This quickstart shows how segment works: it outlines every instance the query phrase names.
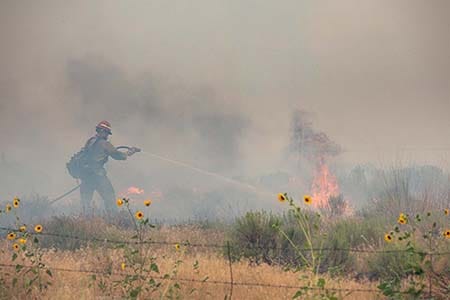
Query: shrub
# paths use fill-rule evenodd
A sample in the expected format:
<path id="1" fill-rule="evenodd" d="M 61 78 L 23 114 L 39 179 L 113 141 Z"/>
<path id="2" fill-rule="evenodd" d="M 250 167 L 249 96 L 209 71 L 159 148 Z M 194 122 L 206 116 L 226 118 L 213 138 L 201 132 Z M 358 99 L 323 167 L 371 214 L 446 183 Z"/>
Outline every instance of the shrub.
<path id="1" fill-rule="evenodd" d="M 286 211 L 282 216 L 280 226 L 279 228 L 283 231 L 287 238 L 283 238 L 278 235 L 278 242 L 279 248 L 278 257 L 277 261 L 282 264 L 287 266 L 296 267 L 303 265 L 305 263 L 300 258 L 296 250 L 292 247 L 291 242 L 293 242 L 298 248 L 303 249 L 307 248 L 307 241 L 304 233 L 299 228 L 298 220 L 292 211 Z M 310 212 L 305 212 L 308 217 L 308 222 L 310 227 L 315 226 L 312 225 L 320 221 L 317 216 Z M 305 251 L 304 256 L 309 257 L 311 252 Z"/>
<path id="2" fill-rule="evenodd" d="M 383 221 L 379 218 L 361 219 L 352 218 L 354 219 L 340 219 L 333 223 L 327 230 L 328 233 L 324 243 L 323 260 L 322 258 L 321 269 L 322 272 L 330 270 L 339 271 L 357 271 L 360 266 L 357 265 L 357 257 L 361 253 L 356 253 L 343 249 L 365 249 L 370 248 L 377 244 L 379 237 L 383 235 L 384 229 Z"/>
<path id="3" fill-rule="evenodd" d="M 263 262 L 271 264 L 275 255 L 275 250 L 277 246 L 278 235 L 277 230 L 272 227 L 273 224 L 280 224 L 280 218 L 270 213 L 263 211 L 258 212 L 247 212 L 244 216 L 237 219 L 231 230 L 230 237 L 232 245 L 231 252 L 233 259 L 239 259 L 242 257 L 249 258 L 252 262 L 257 263 Z"/>
<path id="4" fill-rule="evenodd" d="M 368 266 L 370 274 L 375 278 L 385 281 L 394 281 L 402 279 L 412 275 L 419 275 L 416 273 L 421 272 L 418 267 L 423 260 L 422 255 L 414 251 L 404 252 L 404 247 L 398 245 L 394 245 L 385 250 L 387 251 L 372 254 L 368 259 Z"/>
<path id="5" fill-rule="evenodd" d="M 306 238 L 303 232 L 299 230 L 297 220 L 291 210 L 280 216 L 264 211 L 257 212 L 249 212 L 243 216 L 236 219 L 235 223 L 231 226 L 230 239 L 232 246 L 231 253 L 233 259 L 238 260 L 243 257 L 248 259 L 253 263 L 282 264 L 280 265 L 298 267 L 304 263 L 300 258 L 296 250 L 292 247 L 291 242 L 295 243 L 298 248 L 306 248 Z M 318 216 L 310 212 L 306 212 L 310 228 L 319 221 Z M 280 236 L 277 229 L 281 229 L 290 240 Z M 311 254 L 305 250 L 304 256 L 308 257 Z"/>

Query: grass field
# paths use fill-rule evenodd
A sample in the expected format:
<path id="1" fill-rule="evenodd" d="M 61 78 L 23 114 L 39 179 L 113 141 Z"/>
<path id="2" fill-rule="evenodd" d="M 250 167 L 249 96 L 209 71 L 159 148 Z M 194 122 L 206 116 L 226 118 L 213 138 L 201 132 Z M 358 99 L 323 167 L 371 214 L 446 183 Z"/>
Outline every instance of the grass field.
<path id="1" fill-rule="evenodd" d="M 118 214 L 103 217 L 48 215 L 48 200 L 42 198 L 4 203 L 0 215 L 0 299 L 269 299 L 443 299 L 447 299 L 450 292 L 450 212 L 447 199 L 448 186 L 438 192 L 413 193 L 408 182 L 400 185 L 402 177 L 394 176 L 392 183 L 378 192 L 377 200 L 350 214 L 346 214 L 342 197 L 330 198 L 328 209 L 314 208 L 307 195 L 302 199 L 293 199 L 281 193 L 273 201 L 285 210 L 278 214 L 268 211 L 249 211 L 231 221 L 199 221 L 175 225 L 156 224 L 149 216 L 153 205 L 118 198 Z"/>
<path id="2" fill-rule="evenodd" d="M 168 242 L 164 245 L 146 245 L 145 250 L 157 257 L 160 274 L 169 273 L 174 261 L 182 260 L 177 275 L 170 280 L 163 281 L 164 286 L 178 282 L 181 288 L 177 294 L 180 298 L 193 299 L 223 299 L 231 293 L 230 285 L 222 282 L 230 282 L 230 271 L 229 260 L 223 254 L 220 248 L 180 246 L 179 251 L 174 247 L 175 243 L 188 240 L 193 244 L 221 244 L 225 238 L 224 233 L 219 230 L 202 229 L 191 226 L 178 226 L 170 228 L 164 227 L 154 231 L 154 240 Z M 110 296 L 106 296 L 92 280 L 90 271 L 97 272 L 97 284 L 100 278 L 110 281 L 119 280 L 123 275 L 102 276 L 98 274 L 112 269 L 112 274 L 125 274 L 128 269 L 122 270 L 123 253 L 122 249 L 112 249 L 96 243 L 80 249 L 72 250 L 61 250 L 49 249 L 44 252 L 43 261 L 50 269 L 57 268 L 53 273 L 52 284 L 47 291 L 40 293 L 36 290 L 32 292 L 48 299 L 107 299 L 120 298 L 121 293 L 120 289 L 116 289 Z M 262 264 L 256 265 L 244 260 L 232 263 L 233 281 L 238 284 L 233 286 L 232 295 L 233 299 L 290 299 L 298 289 L 275 286 L 302 286 L 301 272 L 285 271 L 281 266 Z M 365 280 L 358 282 L 354 279 L 342 277 L 334 278 L 325 275 L 327 282 L 327 288 L 348 289 L 376 289 L 376 283 Z M 343 291 L 336 294 L 341 299 L 380 299 L 380 294 Z M 1 246 L 2 251 L 1 264 L 11 264 L 11 252 L 10 245 L 4 241 Z M 13 299 L 22 299 L 26 296 L 22 289 L 9 289 L 7 296 Z M 164 294 L 165 288 L 161 288 L 153 297 L 159 298 Z M 14 269 L 2 267 L 2 273 L 14 273 Z M 191 279 L 201 281 L 207 277 L 206 282 L 197 282 L 183 281 Z M 261 286 L 246 286 L 241 283 L 256 284 Z M 60 269 L 86 271 L 82 272 L 63 271 Z M 198 261 L 198 268 L 194 270 L 193 265 Z"/>

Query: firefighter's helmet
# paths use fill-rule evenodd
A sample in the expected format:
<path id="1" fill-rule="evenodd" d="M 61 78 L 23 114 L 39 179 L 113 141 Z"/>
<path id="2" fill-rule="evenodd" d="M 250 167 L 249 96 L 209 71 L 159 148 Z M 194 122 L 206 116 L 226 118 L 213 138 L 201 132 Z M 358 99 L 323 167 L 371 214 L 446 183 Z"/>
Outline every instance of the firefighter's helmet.
<path id="1" fill-rule="evenodd" d="M 111 124 L 107 121 L 104 120 L 102 121 L 96 126 L 96 130 L 97 132 L 101 130 L 105 130 L 106 131 L 110 134 L 112 134 L 111 128 Z"/>

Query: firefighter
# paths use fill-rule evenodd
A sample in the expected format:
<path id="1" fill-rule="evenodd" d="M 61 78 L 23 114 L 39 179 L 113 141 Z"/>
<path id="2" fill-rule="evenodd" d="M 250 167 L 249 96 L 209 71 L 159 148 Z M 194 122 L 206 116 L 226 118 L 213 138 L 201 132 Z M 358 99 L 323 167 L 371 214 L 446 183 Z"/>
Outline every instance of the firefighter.
<path id="1" fill-rule="evenodd" d="M 111 157 L 116 160 L 125 160 L 130 156 L 139 151 L 139 149 L 134 147 L 130 148 L 127 152 L 122 152 L 118 150 L 108 141 L 108 137 L 112 134 L 110 122 L 106 121 L 101 121 L 96 127 L 96 135 L 92 137 L 87 141 L 85 146 L 87 166 L 82 171 L 80 175 L 81 182 L 80 191 L 81 201 L 83 213 L 86 214 L 90 207 L 92 200 L 94 191 L 97 191 L 103 199 L 104 205 L 106 212 L 110 214 L 116 212 L 115 199 L 115 193 L 112 184 L 107 176 L 104 166 L 110 156 Z"/>

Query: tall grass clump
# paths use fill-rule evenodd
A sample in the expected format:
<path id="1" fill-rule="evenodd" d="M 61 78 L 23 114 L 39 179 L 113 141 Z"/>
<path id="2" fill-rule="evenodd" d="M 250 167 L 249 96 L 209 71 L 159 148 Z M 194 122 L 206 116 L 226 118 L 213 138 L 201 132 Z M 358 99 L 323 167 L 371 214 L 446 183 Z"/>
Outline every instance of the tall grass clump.
<path id="1" fill-rule="evenodd" d="M 119 230 L 113 225 L 109 224 L 102 218 L 97 217 L 75 216 L 54 216 L 43 224 L 51 234 L 50 234 L 43 237 L 41 246 L 47 248 L 53 248 L 61 250 L 75 250 L 89 246 L 102 245 L 105 240 L 120 240 L 121 234 Z"/>

